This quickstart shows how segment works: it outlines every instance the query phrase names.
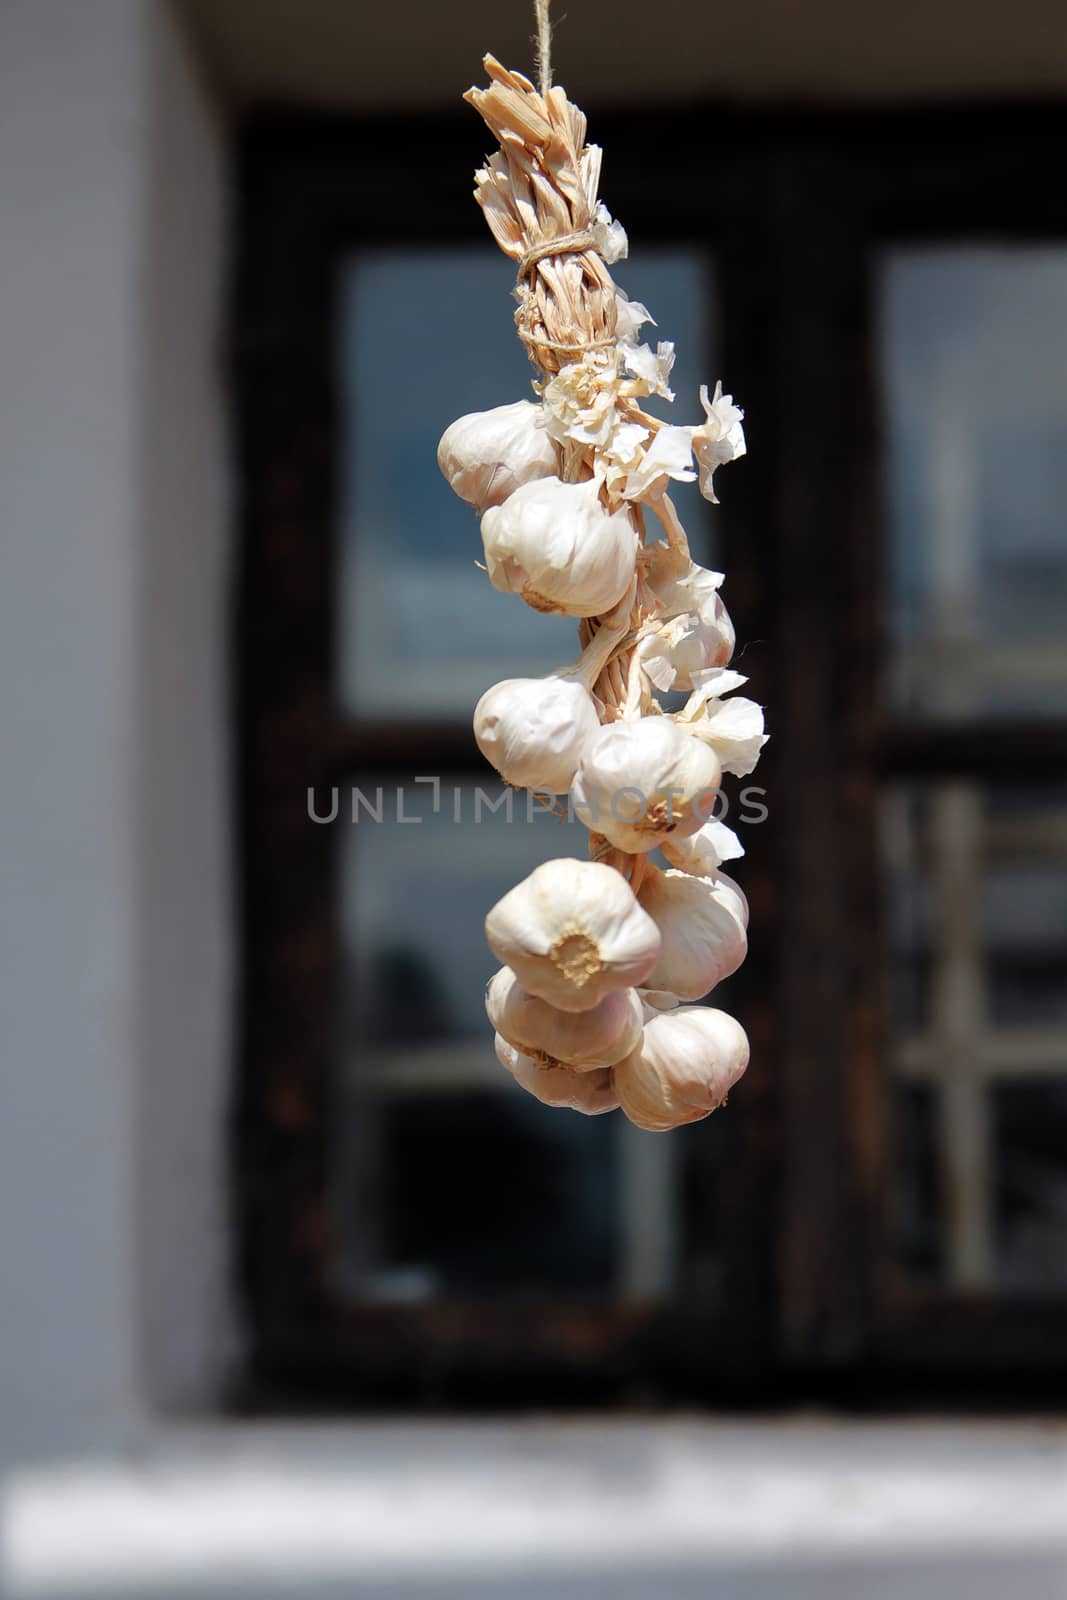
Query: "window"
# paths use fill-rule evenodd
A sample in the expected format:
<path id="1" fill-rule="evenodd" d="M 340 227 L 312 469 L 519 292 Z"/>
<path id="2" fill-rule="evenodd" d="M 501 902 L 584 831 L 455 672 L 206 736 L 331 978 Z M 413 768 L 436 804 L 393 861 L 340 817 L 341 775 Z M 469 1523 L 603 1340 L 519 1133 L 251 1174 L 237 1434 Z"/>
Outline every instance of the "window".
<path id="1" fill-rule="evenodd" d="M 1067 485 L 1067 248 L 1030 243 L 890 250 L 881 265 L 881 340 L 885 393 L 890 591 L 886 696 L 902 743 L 917 725 L 927 738 L 928 771 L 886 789 L 882 853 L 890 908 L 891 1022 L 899 1124 L 897 1254 L 907 1270 L 941 1291 L 1017 1300 L 1063 1296 L 1067 1258 L 1067 1147 L 1063 1137 L 1067 1050 L 1067 792 L 1047 761 L 1041 725 L 1063 716 L 1067 689 L 1063 602 L 1067 587 L 1067 546 L 1062 509 Z M 1008 733 L 1017 741 L 1009 772 L 1001 771 L 996 745 Z M 950 762 L 954 738 L 971 744 L 968 758 Z"/>
<path id="2" fill-rule="evenodd" d="M 685 115 L 596 120 L 607 155 L 604 195 L 629 226 L 634 258 L 617 276 L 679 344 L 678 392 L 721 374 L 748 409 L 749 449 L 713 514 L 696 501 L 691 524 L 724 567 L 752 693 L 768 703 L 767 822 L 744 833 L 754 944 L 727 997 L 752 1037 L 753 1065 L 727 1113 L 666 1138 L 544 1110 L 500 1079 L 481 1009 L 484 910 L 537 861 L 565 851 L 552 816 L 509 817 L 469 733 L 473 700 L 508 670 L 543 671 L 576 655 L 573 630 L 493 595 L 476 569 L 477 524 L 436 476 L 435 441 L 454 415 L 522 395 L 531 373 L 509 322 L 511 278 L 467 196 L 483 140 L 467 120 L 435 124 L 418 210 L 391 205 L 388 162 L 365 163 L 368 136 L 405 170 L 411 132 L 275 117 L 249 130 L 237 319 L 246 493 L 240 622 L 246 1005 L 234 1142 L 246 1297 L 254 1339 L 251 1392 L 269 1399 L 408 1402 L 754 1398 L 859 1391 L 885 1401 L 907 1380 L 943 1397 L 960 1371 L 995 1374 L 1004 1393 L 1038 1363 L 1064 1374 L 1063 1226 L 1065 780 L 1062 497 L 1064 249 L 1054 240 L 1041 115 L 1006 110 L 934 116 L 703 116 L 700 136 L 737 152 L 728 170 L 650 172 L 647 150 L 695 148 Z"/>

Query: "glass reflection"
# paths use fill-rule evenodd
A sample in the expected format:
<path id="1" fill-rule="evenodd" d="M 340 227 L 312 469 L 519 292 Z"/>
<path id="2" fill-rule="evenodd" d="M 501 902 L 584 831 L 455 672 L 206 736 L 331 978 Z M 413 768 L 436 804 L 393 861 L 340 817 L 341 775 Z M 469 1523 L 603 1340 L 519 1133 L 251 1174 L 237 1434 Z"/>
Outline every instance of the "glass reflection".
<path id="1" fill-rule="evenodd" d="M 1067 682 L 1067 537 L 1063 508 L 1067 501 L 1067 250 L 969 248 L 891 252 L 883 264 L 882 283 L 891 613 L 889 623 L 891 700 L 898 711 L 929 718 L 1062 713 Z"/>

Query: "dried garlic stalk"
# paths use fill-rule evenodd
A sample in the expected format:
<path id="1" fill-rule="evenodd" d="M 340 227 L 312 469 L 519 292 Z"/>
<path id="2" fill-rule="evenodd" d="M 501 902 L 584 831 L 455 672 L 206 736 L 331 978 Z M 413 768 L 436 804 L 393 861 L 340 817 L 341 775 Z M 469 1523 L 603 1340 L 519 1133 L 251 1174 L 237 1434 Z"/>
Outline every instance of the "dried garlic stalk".
<path id="1" fill-rule="evenodd" d="M 536 397 L 461 418 L 446 431 L 437 458 L 451 485 L 479 513 L 489 580 L 535 609 L 580 618 L 581 658 L 544 679 L 509 679 L 486 692 L 474 714 L 478 746 L 507 781 L 555 796 L 565 793 L 591 832 L 591 861 L 549 861 L 507 895 L 487 916 L 488 942 L 505 966 L 490 985 L 488 1004 L 500 1059 L 521 1085 L 547 1103 L 595 1114 L 617 1106 L 640 1127 L 661 1131 L 710 1114 L 745 1069 L 749 1051 L 742 1028 L 724 1013 L 691 1006 L 741 963 L 747 947 L 747 905 L 739 888 L 717 868 L 743 852 L 733 832 L 711 816 L 723 772 L 749 773 L 765 740 L 761 708 L 731 693 L 746 680 L 727 668 L 735 635 L 719 593 L 722 577 L 695 564 L 668 489 L 671 481 L 694 481 L 714 504 L 714 470 L 745 452 L 741 410 L 721 390 L 699 392 L 705 419 L 695 426 L 668 425 L 641 408 L 652 394 L 669 399 L 673 345 L 638 342 L 650 313 L 621 294 L 608 269 L 627 254 L 626 234 L 598 198 L 601 151 L 585 142 L 586 119 L 557 85 L 543 92 L 487 55 L 488 88 L 467 93 L 501 146 L 476 175 L 476 197 L 499 247 L 518 265 L 516 328 L 538 373 Z M 672 688 L 690 692 L 685 707 L 671 715 L 654 698 Z M 659 847 L 672 865 L 662 870 L 648 858 Z"/>

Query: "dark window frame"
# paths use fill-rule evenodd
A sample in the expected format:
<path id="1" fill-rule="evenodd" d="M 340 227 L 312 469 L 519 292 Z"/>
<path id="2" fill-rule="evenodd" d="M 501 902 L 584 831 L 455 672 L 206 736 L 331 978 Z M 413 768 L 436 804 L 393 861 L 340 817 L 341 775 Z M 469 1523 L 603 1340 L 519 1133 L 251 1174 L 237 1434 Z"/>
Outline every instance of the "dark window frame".
<path id="1" fill-rule="evenodd" d="M 445 1302 L 420 1310 L 353 1309 L 332 1290 L 327 1169 L 335 944 L 335 831 L 308 824 L 305 790 L 404 765 L 413 745 L 444 774 L 481 768 L 468 726 L 353 725 L 335 711 L 332 674 L 336 263 L 360 244 L 491 243 L 470 196 L 469 177 L 488 143 L 472 113 L 420 121 L 257 115 L 242 134 L 234 334 L 242 493 L 237 629 L 242 965 L 241 1033 L 233 1134 L 241 1288 L 252 1334 L 247 1397 L 263 1404 L 481 1402 L 650 1396 L 771 1404 L 791 1396 L 946 1394 L 952 1383 L 1023 1393 L 1028 1370 L 1067 1390 L 1067 1304 L 1019 1306 L 918 1291 L 889 1264 L 884 1211 L 886 1074 L 875 828 L 880 785 L 889 774 L 970 771 L 990 747 L 965 729 L 902 735 L 880 712 L 880 456 L 872 264 L 883 243 L 1065 237 L 1052 169 L 1063 107 L 1004 106 L 935 111 L 750 114 L 718 107 L 593 119 L 592 135 L 606 148 L 604 196 L 626 221 L 634 247 L 693 242 L 714 255 L 722 311 L 717 366 L 747 408 L 751 458 L 735 466 L 719 521 L 732 610 L 751 645 L 744 661 L 774 733 L 760 780 L 789 802 L 745 863 L 755 933 L 750 958 L 731 987 L 754 1046 L 723 1175 L 732 1223 L 716 1304 L 506 1307 Z M 1065 728 L 1013 725 L 995 746 L 1002 777 L 1067 769 Z M 406 218 L 395 197 L 400 174 L 419 173 L 419 215 Z"/>

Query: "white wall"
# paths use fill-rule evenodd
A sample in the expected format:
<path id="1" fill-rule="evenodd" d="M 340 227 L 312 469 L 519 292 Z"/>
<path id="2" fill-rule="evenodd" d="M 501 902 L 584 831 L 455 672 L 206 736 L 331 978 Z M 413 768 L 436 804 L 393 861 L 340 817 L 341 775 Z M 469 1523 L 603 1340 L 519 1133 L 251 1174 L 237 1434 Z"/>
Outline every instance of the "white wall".
<path id="1" fill-rule="evenodd" d="M 220 1253 L 223 1229 L 219 1106 L 225 1086 L 229 970 L 223 626 L 227 512 L 216 338 L 223 248 L 222 146 L 167 11 L 149 0 L 6 0 L 0 8 L 0 903 L 0 1348 L 0 1447 L 11 1453 L 73 1447 L 129 1424 L 148 1398 L 196 1403 L 217 1386 L 226 1334 Z"/>
<path id="2" fill-rule="evenodd" d="M 142 537 L 137 617 L 138 702 L 136 751 L 139 802 L 138 971 L 140 1269 L 138 1286 L 143 1378 L 155 1404 L 190 1409 L 213 1399 L 228 1356 L 225 1122 L 230 1084 L 231 926 L 229 675 L 230 531 L 223 356 L 228 151 L 223 130 L 168 7 L 149 5 L 153 15 L 148 66 L 150 129 L 142 220 L 139 514 Z"/>

